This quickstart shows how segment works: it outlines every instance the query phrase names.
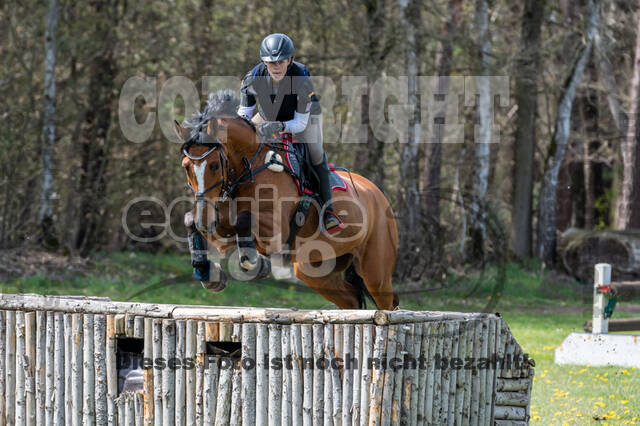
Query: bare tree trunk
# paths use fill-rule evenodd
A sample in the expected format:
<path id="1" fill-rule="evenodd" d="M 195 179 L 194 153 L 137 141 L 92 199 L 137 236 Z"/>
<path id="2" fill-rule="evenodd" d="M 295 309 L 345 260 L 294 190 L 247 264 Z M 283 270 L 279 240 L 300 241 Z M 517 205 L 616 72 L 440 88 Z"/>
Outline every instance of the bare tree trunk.
<path id="1" fill-rule="evenodd" d="M 471 203 L 470 208 L 471 219 L 470 228 L 472 255 L 475 259 L 484 256 L 484 244 L 486 236 L 486 197 L 490 165 L 490 154 L 492 111 L 492 102 L 490 81 L 488 77 L 490 73 L 490 64 L 491 44 L 489 31 L 488 8 L 488 0 L 476 0 L 475 21 L 478 33 L 479 61 L 478 72 L 476 78 L 476 88 L 478 95 L 478 131 L 475 137 L 475 162 Z"/>
<path id="2" fill-rule="evenodd" d="M 556 235 L 556 195 L 559 169 L 563 161 L 569 139 L 571 116 L 571 109 L 577 88 L 583 76 L 585 67 L 590 56 L 593 40 L 597 25 L 600 4 L 599 0 L 589 0 L 586 11 L 587 19 L 587 26 L 584 39 L 585 45 L 573 66 L 563 86 L 563 92 L 558 105 L 555 127 L 546 163 L 539 203 L 539 246 L 538 253 L 546 267 L 551 267 L 555 264 Z"/>
<path id="3" fill-rule="evenodd" d="M 371 97 L 368 92 L 363 98 L 362 113 L 362 122 L 367 130 L 366 144 L 361 144 L 356 148 L 358 152 L 355 159 L 354 168 L 360 170 L 380 188 L 384 190 L 385 173 L 384 166 L 384 142 L 377 139 L 370 124 L 369 105 L 371 101 Z M 366 71 L 368 79 L 368 87 L 370 88 L 380 74 L 385 55 L 383 51 L 382 40 L 386 22 L 385 13 L 385 2 L 381 0 L 368 0 L 364 2 L 366 10 L 366 21 L 369 25 L 366 37 Z"/>
<path id="4" fill-rule="evenodd" d="M 512 227 L 511 234 L 511 249 L 518 258 L 526 258 L 531 256 L 532 244 L 532 201 L 534 157 L 536 142 L 537 89 L 538 77 L 540 73 L 541 28 L 546 4 L 546 0 L 526 0 L 522 20 L 520 51 L 520 56 L 517 63 L 516 80 L 516 101 L 518 106 L 515 141 L 514 189 Z"/>
<path id="5" fill-rule="evenodd" d="M 418 89 L 418 66 L 419 60 L 416 42 L 416 27 L 421 21 L 419 8 L 416 0 L 399 0 L 398 4 L 400 8 L 402 25 L 406 30 L 406 68 L 408 76 L 408 85 L 409 105 L 413 107 L 413 112 L 409 120 L 407 143 L 403 144 L 399 168 L 402 185 L 404 192 L 401 196 L 402 204 L 403 230 L 406 236 L 411 236 L 418 228 L 418 219 L 420 215 L 420 200 L 418 190 L 418 150 L 421 137 L 421 131 L 419 118 Z"/>
<path id="6" fill-rule="evenodd" d="M 624 230 L 634 228 L 640 228 L 640 177 L 638 173 L 640 169 L 640 155 L 639 151 L 640 127 L 637 122 L 640 115 L 640 19 L 636 19 L 638 24 L 633 72 L 631 84 L 629 119 L 625 140 L 620 146 L 623 163 L 623 176 L 620 195 L 618 202 L 615 229 Z"/>
<path id="7" fill-rule="evenodd" d="M 426 146 L 426 154 L 423 181 L 422 209 L 425 217 L 428 236 L 433 243 L 433 249 L 430 255 L 431 259 L 437 262 L 440 258 L 442 253 L 442 243 L 440 223 L 440 196 L 442 153 L 442 144 L 444 136 L 444 123 L 434 125 L 434 137 Z M 447 8 L 447 17 L 442 30 L 442 39 L 439 44 L 438 53 L 436 59 L 436 73 L 439 78 L 438 82 L 439 86 L 438 93 L 447 93 L 449 86 L 449 77 L 451 73 L 453 49 L 453 37 L 455 36 L 462 7 L 462 0 L 449 0 Z M 443 106 L 441 111 L 436 112 L 436 117 L 445 117 L 446 106 Z"/>
<path id="8" fill-rule="evenodd" d="M 53 179 L 54 167 L 53 163 L 55 135 L 56 95 L 55 75 L 56 53 L 56 30 L 58 18 L 58 5 L 57 0 L 49 0 L 47 22 L 45 36 L 45 70 L 44 87 L 45 85 L 43 117 L 42 152 L 43 167 L 42 172 L 42 184 L 38 219 L 41 232 L 41 241 L 45 246 L 52 247 L 57 245 L 53 224 Z"/>
<path id="9" fill-rule="evenodd" d="M 84 256 L 99 244 L 99 231 L 105 217 L 100 211 L 100 205 L 103 201 L 106 190 L 105 172 L 107 163 L 108 132 L 111 124 L 112 112 L 112 105 L 115 99 L 115 92 L 114 88 L 116 72 L 115 54 L 116 34 L 118 4 L 117 0 L 108 2 L 95 4 L 96 22 L 96 38 L 102 42 L 100 53 L 95 55 L 89 66 L 88 106 L 80 135 L 81 168 L 80 177 L 77 224 L 73 246 L 73 250 Z"/>

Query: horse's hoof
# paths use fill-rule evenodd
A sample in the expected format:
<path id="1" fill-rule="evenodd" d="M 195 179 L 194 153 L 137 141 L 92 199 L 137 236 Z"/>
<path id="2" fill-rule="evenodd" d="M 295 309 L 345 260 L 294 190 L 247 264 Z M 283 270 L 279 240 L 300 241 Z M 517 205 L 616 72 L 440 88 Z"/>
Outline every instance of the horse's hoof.
<path id="1" fill-rule="evenodd" d="M 211 291 L 217 293 L 221 292 L 226 288 L 227 284 L 226 285 L 226 280 L 218 282 L 200 282 L 203 287 L 203 288 Z"/>
<path id="2" fill-rule="evenodd" d="M 257 258 L 255 261 L 251 261 L 251 259 L 247 256 L 242 256 L 240 263 L 241 268 L 242 268 L 247 272 L 254 270 L 257 266 L 258 265 Z"/>

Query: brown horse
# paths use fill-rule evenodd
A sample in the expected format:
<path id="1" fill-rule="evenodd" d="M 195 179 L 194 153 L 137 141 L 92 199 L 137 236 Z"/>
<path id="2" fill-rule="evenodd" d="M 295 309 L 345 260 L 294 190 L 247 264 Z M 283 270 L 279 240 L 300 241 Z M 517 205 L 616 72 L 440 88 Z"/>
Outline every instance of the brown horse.
<path id="1" fill-rule="evenodd" d="M 274 145 L 261 139 L 250 122 L 230 113 L 237 105 L 237 98 L 229 91 L 222 91 L 210 96 L 205 112 L 182 126 L 176 122 L 176 133 L 185 142 L 182 163 L 190 186 L 199 202 L 195 211 L 195 225 L 221 253 L 227 252 L 237 244 L 243 270 L 258 270 L 257 275 L 270 269 L 267 256 L 276 255 L 289 248 L 296 276 L 326 299 L 343 309 L 356 309 L 363 306 L 364 292 L 368 292 L 380 309 L 392 310 L 398 306 L 398 297 L 392 292 L 392 274 L 396 263 L 398 240 L 396 222 L 389 203 L 378 187 L 364 177 L 338 172 L 347 184 L 347 191 L 334 191 L 334 209 L 343 219 L 346 227 L 338 233 L 328 236 L 319 231 L 319 207 L 314 201 L 306 215 L 306 219 L 296 236 L 291 247 L 286 246 L 290 230 L 289 225 L 301 197 L 292 176 L 286 172 L 279 172 L 276 164 L 266 169 L 265 159 L 273 156 Z"/>

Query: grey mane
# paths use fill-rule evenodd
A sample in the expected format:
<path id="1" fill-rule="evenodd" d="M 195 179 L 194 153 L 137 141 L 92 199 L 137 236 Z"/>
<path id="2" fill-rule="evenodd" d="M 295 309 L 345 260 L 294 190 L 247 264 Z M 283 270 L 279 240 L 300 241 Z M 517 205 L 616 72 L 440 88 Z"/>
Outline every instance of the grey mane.
<path id="1" fill-rule="evenodd" d="M 203 130 L 204 127 L 208 121 L 215 117 L 226 116 L 235 116 L 240 102 L 234 91 L 230 89 L 223 89 L 211 94 L 210 92 L 206 107 L 205 107 L 203 112 L 196 113 L 189 119 L 183 122 L 184 127 L 192 130 L 192 133 L 197 133 Z"/>

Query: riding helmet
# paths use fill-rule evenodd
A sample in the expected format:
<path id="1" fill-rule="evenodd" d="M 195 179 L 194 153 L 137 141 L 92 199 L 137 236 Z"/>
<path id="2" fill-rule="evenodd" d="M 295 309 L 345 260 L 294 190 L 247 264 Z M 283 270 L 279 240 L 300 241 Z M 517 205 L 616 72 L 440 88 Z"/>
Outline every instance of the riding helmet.
<path id="1" fill-rule="evenodd" d="M 292 40 L 287 35 L 280 33 L 275 33 L 267 36 L 262 42 L 260 48 L 260 56 L 263 62 L 272 62 L 284 60 L 292 57 L 294 52 L 294 46 Z"/>

